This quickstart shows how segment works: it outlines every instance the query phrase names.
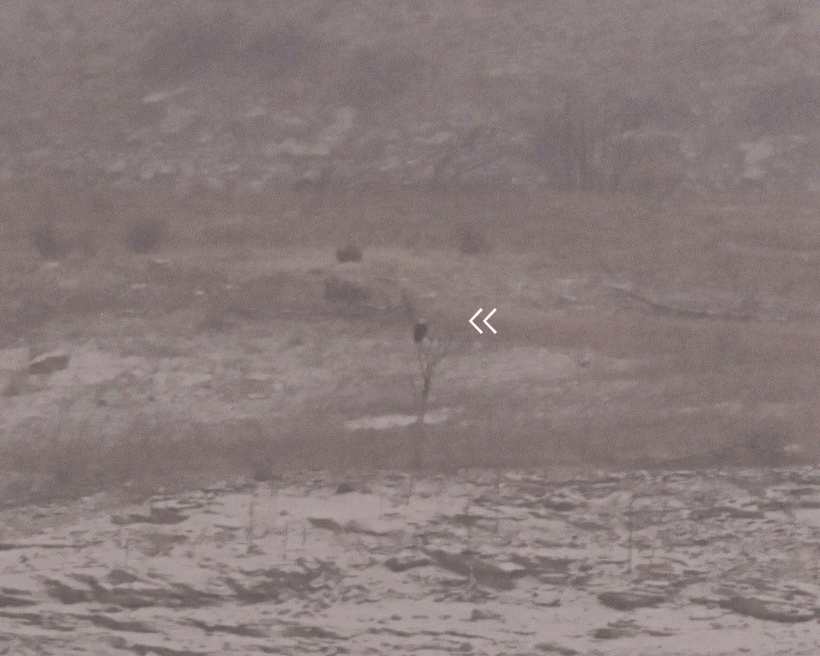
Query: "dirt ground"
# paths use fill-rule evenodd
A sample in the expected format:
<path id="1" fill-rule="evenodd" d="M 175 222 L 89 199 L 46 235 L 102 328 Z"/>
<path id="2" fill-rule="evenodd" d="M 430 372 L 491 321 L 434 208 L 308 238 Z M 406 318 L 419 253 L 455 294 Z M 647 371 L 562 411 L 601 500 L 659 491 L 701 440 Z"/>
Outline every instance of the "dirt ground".
<path id="1" fill-rule="evenodd" d="M 420 382 L 411 322 L 422 315 L 448 351 L 435 373 L 429 408 L 425 465 L 429 467 L 552 465 L 640 466 L 773 465 L 810 460 L 817 455 L 816 374 L 820 351 L 819 229 L 809 205 L 793 201 L 765 204 L 755 195 L 698 201 L 523 192 L 389 190 L 247 198 L 186 199 L 110 193 L 92 203 L 77 190 L 60 193 L 55 235 L 64 248 L 60 258 L 41 258 L 35 248 L 37 189 L 5 189 L 2 329 L 5 366 L 1 418 L 5 499 L 89 491 L 106 487 L 172 485 L 184 480 L 250 474 L 263 478 L 272 473 L 307 467 L 403 468 L 409 464 Z M 57 348 L 71 355 L 67 368 L 48 374 L 26 374 L 27 359 Z M 127 237 L 151 219 L 162 229 L 157 249 L 145 254 L 129 251 Z M 499 334 L 477 334 L 467 321 L 478 308 L 497 309 L 492 321 Z M 362 262 L 338 263 L 333 252 L 349 241 L 364 249 Z"/>
<path id="2" fill-rule="evenodd" d="M 5 188 L 0 306 L 0 485 L 3 508 L 0 520 L 0 653 L 39 654 L 109 650 L 168 656 L 214 653 L 317 653 L 634 654 L 814 654 L 817 649 L 817 399 L 820 232 L 811 205 L 746 196 L 705 201 L 505 192 L 390 190 L 248 198 L 199 198 L 64 190 L 51 228 L 37 222 L 38 190 Z M 447 345 L 433 374 L 419 472 L 413 474 L 421 381 L 418 357 Z M 499 332 L 479 334 L 467 323 L 479 307 Z M 349 242 L 363 249 L 362 261 L 339 263 L 334 252 Z M 424 316 L 431 331 L 420 353 L 412 338 L 413 323 Z M 137 248 L 154 235 L 154 249 Z"/>

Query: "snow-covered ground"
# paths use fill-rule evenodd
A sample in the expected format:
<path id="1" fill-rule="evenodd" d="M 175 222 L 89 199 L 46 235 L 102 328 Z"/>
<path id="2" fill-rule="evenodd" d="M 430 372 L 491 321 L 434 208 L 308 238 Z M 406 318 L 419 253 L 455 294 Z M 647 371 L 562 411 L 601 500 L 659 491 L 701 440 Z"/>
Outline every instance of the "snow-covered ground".
<path id="1" fill-rule="evenodd" d="M 820 468 L 801 469 L 608 473 L 570 477 L 553 472 L 475 472 L 417 478 L 387 473 L 347 477 L 319 472 L 295 474 L 264 483 L 238 482 L 152 499 L 140 506 L 125 506 L 102 494 L 63 504 L 10 508 L 0 514 L 0 654 L 129 653 L 164 656 L 211 654 L 620 654 L 766 654 L 814 655 L 820 652 Z"/>

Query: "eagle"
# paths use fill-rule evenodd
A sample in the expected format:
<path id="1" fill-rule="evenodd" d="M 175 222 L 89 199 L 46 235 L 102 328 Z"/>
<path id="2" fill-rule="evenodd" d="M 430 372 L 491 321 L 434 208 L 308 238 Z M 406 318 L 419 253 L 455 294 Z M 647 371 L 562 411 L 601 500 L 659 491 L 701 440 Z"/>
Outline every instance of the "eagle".
<path id="1" fill-rule="evenodd" d="M 428 332 L 428 327 L 426 322 L 424 319 L 420 319 L 415 322 L 413 329 L 413 339 L 416 344 L 422 343 Z"/>

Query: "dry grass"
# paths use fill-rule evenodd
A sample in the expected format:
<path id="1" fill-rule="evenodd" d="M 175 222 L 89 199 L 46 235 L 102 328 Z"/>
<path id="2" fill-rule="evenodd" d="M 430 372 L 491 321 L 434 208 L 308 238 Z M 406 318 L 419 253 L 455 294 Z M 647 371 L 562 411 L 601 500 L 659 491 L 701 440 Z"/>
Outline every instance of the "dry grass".
<path id="1" fill-rule="evenodd" d="M 287 421 L 265 419 L 213 426 L 167 422 L 156 435 L 135 430 L 115 443 L 102 443 L 90 435 L 61 436 L 31 436 L 3 444 L 0 474 L 6 502 L 73 497 L 101 490 L 121 490 L 130 495 L 148 494 L 158 488 L 175 489 L 240 476 L 266 480 L 284 472 L 311 469 L 339 470 L 407 470 L 413 466 L 412 428 L 351 432 L 340 430 L 337 416 L 321 414 Z M 805 414 L 786 421 L 749 417 L 743 420 L 710 409 L 693 416 L 678 415 L 647 405 L 618 413 L 581 415 L 569 421 L 558 418 L 536 420 L 503 416 L 476 408 L 468 425 L 430 426 L 423 456 L 425 469 L 446 472 L 466 468 L 507 467 L 532 468 L 593 463 L 612 467 L 651 466 L 664 462 L 683 463 L 695 456 L 691 466 L 776 464 L 779 446 L 794 443 L 805 444 L 816 435 L 816 417 Z M 760 436 L 774 451 L 760 451 Z M 818 455 L 810 446 L 804 456 Z"/>
<path id="2" fill-rule="evenodd" d="M 340 416 L 320 410 L 313 415 L 289 420 L 265 419 L 212 426 L 168 421 L 148 435 L 135 424 L 133 430 L 115 443 L 102 443 L 90 433 L 67 432 L 61 425 L 58 435 L 30 435 L 6 442 L 0 451 L 0 476 L 6 502 L 73 497 L 101 490 L 121 490 L 129 495 L 149 494 L 158 488 L 176 489 L 244 475 L 263 481 L 284 472 L 309 469 L 346 470 L 407 470 L 413 466 L 412 428 L 351 432 L 340 429 Z M 572 418 L 516 416 L 516 399 L 510 395 L 503 411 L 487 409 L 487 403 L 472 405 L 467 425 L 430 426 L 423 455 L 424 469 L 444 472 L 473 467 L 544 467 L 593 463 L 599 466 L 629 467 L 692 461 L 691 466 L 776 464 L 771 452 L 755 451 L 755 439 L 763 434 L 774 447 L 797 443 L 804 447 L 803 457 L 817 457 L 815 404 L 807 404 L 802 413 L 786 419 L 768 419 L 754 414 L 754 405 L 745 419 L 708 408 L 690 416 L 651 405 L 651 399 L 630 404 L 619 411 L 579 413 Z M 726 453 L 714 461 L 709 453 Z"/>
<path id="3" fill-rule="evenodd" d="M 745 443 L 759 433 L 773 430 L 809 456 L 818 455 L 816 373 L 820 368 L 820 335 L 813 313 L 820 303 L 816 278 L 820 260 L 820 229 L 812 219 L 814 207 L 798 199 L 762 199 L 750 194 L 704 200 L 651 200 L 627 196 L 465 189 L 379 189 L 337 194 L 333 191 L 179 198 L 162 191 L 98 192 L 95 200 L 73 188 L 10 186 L 0 190 L 1 237 L 10 247 L 0 259 L 0 271 L 9 291 L 1 297 L 3 342 L 32 337 L 55 320 L 72 321 L 78 336 L 88 337 L 99 314 L 132 316 L 132 332 L 155 320 L 184 336 L 198 329 L 236 331 L 249 322 L 275 319 L 284 310 L 314 317 L 331 310 L 319 272 L 335 267 L 334 248 L 349 240 L 366 249 L 368 256 L 356 269 L 356 284 L 369 293 L 379 277 L 403 278 L 438 293 L 435 303 L 421 301 L 420 311 L 443 331 L 459 334 L 477 291 L 498 299 L 503 345 L 582 352 L 639 363 L 632 373 L 592 372 L 575 385 L 558 383 L 540 398 L 525 384 L 468 391 L 441 386 L 436 404 L 464 408 L 468 423 L 431 427 L 425 459 L 429 467 L 528 465 L 591 461 L 624 464 L 624 457 L 663 460 Z M 412 411 L 408 381 L 362 370 L 374 391 L 363 400 L 341 388 L 305 416 L 297 412 L 287 420 L 210 427 L 168 420 L 157 433 L 148 435 L 137 425 L 117 444 L 100 444 L 78 427 L 71 438 L 40 434 L 5 442 L 1 473 L 28 476 L 56 495 L 131 483 L 137 487 L 244 473 L 264 477 L 289 468 L 406 468 L 412 456 L 407 429 L 354 433 L 340 432 L 341 422 L 357 413 Z M 791 311 L 783 320 L 719 320 L 660 315 L 611 296 L 599 296 L 592 307 L 566 306 L 510 292 L 509 281 L 526 280 L 535 285 L 566 277 L 584 280 L 596 290 L 615 282 L 673 304 L 677 294 L 717 309 L 756 311 L 774 300 Z M 29 229 L 40 221 L 44 197 L 53 198 L 55 227 L 74 246 L 59 267 L 59 276 L 75 281 L 66 288 L 36 260 Z M 172 262 L 156 264 L 153 257 L 130 252 L 122 242 L 123 229 L 147 217 L 168 222 L 161 251 Z M 395 339 L 402 316 L 355 319 L 358 337 Z M 463 225 L 479 226 L 494 250 L 463 257 L 454 236 Z M 336 330 L 316 324 L 300 335 L 301 343 L 322 344 Z M 618 395 L 609 394 L 608 385 L 621 380 L 635 384 Z M 90 234 L 98 247 L 91 254 L 75 236 Z M 579 408 L 575 415 L 558 412 L 565 407 Z"/>

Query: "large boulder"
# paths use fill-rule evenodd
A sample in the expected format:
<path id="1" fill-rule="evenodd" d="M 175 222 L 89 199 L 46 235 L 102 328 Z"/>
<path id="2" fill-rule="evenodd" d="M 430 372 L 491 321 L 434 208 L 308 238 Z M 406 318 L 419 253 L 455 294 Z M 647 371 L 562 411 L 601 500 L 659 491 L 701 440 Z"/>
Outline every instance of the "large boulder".
<path id="1" fill-rule="evenodd" d="M 29 362 L 28 369 L 29 373 L 34 374 L 47 374 L 62 370 L 67 368 L 70 357 L 67 352 L 58 350 L 41 354 Z"/>

